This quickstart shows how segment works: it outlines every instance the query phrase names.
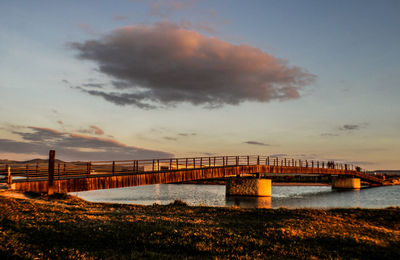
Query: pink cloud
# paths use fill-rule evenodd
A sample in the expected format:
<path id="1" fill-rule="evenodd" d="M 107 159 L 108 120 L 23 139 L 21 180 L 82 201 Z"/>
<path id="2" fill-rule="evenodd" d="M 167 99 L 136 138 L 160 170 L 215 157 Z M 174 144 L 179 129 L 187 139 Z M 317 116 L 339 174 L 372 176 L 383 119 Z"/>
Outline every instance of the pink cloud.
<path id="1" fill-rule="evenodd" d="M 169 105 L 184 102 L 188 102 L 197 105 L 202 104 L 212 107 L 216 107 L 226 104 L 237 104 L 246 101 L 268 102 L 272 100 L 283 100 L 299 98 L 301 89 L 315 80 L 316 76 L 309 73 L 303 68 L 289 65 L 287 61 L 275 57 L 255 47 L 246 44 L 236 45 L 221 40 L 215 37 L 207 37 L 195 31 L 189 30 L 175 24 L 164 22 L 151 25 L 139 25 L 123 27 L 113 31 L 100 39 L 87 41 L 83 43 L 72 43 L 71 46 L 79 52 L 79 58 L 95 61 L 101 72 L 115 79 L 113 91 L 87 89 L 83 86 L 80 90 L 95 96 L 99 96 L 109 101 L 119 105 L 131 104 L 143 108 L 151 108 L 158 104 Z M 124 89 L 117 87 L 124 84 Z"/>

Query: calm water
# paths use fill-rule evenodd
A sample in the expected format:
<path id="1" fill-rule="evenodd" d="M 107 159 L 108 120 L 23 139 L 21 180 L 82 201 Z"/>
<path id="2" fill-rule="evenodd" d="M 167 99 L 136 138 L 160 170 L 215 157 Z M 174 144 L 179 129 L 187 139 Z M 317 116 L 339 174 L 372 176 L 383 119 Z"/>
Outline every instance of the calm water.
<path id="1" fill-rule="evenodd" d="M 121 203 L 151 205 L 155 203 L 160 204 L 168 204 L 177 199 L 184 201 L 191 205 L 222 206 L 237 206 L 245 208 L 251 207 L 268 208 L 276 208 L 280 207 L 297 208 L 305 207 L 310 208 L 326 208 L 349 207 L 374 208 L 382 208 L 392 206 L 400 206 L 400 186 L 392 186 L 369 188 L 352 191 L 333 191 L 330 186 L 272 186 L 272 197 L 254 198 L 256 197 L 229 197 L 225 196 L 225 185 L 203 185 L 181 184 L 160 184 L 143 186 L 114 189 L 89 191 L 74 193 L 73 194 L 89 201 L 100 202 Z"/>

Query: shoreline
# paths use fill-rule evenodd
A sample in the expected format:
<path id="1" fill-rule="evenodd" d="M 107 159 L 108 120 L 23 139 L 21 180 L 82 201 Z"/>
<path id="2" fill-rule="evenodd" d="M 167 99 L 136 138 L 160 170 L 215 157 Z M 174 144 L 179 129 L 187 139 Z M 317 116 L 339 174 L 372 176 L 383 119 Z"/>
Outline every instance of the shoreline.
<path id="1" fill-rule="evenodd" d="M 112 258 L 172 258 L 176 259 L 189 258 L 266 258 L 270 259 L 283 258 L 366 258 L 397 259 L 400 255 L 400 208 L 370 209 L 351 208 L 347 209 L 245 209 L 233 207 L 217 207 L 187 206 L 184 202 L 176 201 L 168 205 L 155 205 L 151 206 L 102 203 L 92 203 L 70 195 L 56 194 L 52 196 L 3 190 L 0 195 L 0 258 L 91 258 L 95 259 Z"/>

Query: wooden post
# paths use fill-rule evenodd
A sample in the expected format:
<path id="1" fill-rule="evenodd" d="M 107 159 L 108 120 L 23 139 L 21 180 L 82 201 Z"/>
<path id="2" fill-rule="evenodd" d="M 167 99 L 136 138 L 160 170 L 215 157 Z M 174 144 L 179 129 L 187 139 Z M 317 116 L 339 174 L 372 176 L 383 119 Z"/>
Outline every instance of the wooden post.
<path id="1" fill-rule="evenodd" d="M 29 181 L 29 166 L 30 165 L 26 164 L 26 179 L 28 183 Z"/>
<path id="2" fill-rule="evenodd" d="M 269 167 L 270 164 L 269 155 L 266 160 L 267 160 L 267 164 Z"/>
<path id="3" fill-rule="evenodd" d="M 11 167 L 7 165 L 6 165 L 7 171 L 7 182 L 10 186 L 12 183 Z"/>
<path id="4" fill-rule="evenodd" d="M 157 161 L 157 170 L 159 173 L 160 169 L 160 164 L 158 159 Z"/>
<path id="5" fill-rule="evenodd" d="M 112 164 L 112 174 L 114 177 L 115 173 L 115 161 L 113 161 Z"/>
<path id="6" fill-rule="evenodd" d="M 216 164 L 216 157 L 214 157 L 214 162 L 213 163 L 215 168 Z"/>
<path id="7" fill-rule="evenodd" d="M 196 160 L 197 159 L 193 158 L 193 167 L 195 170 L 196 166 Z"/>
<path id="8" fill-rule="evenodd" d="M 38 175 L 38 162 L 36 162 L 36 175 Z"/>
<path id="9" fill-rule="evenodd" d="M 172 159 L 170 159 L 170 165 L 169 169 L 172 170 Z"/>
<path id="10" fill-rule="evenodd" d="M 50 195 L 54 194 L 54 178 L 55 160 L 55 150 L 50 150 L 49 152 L 48 169 L 48 190 L 47 194 Z"/>
<path id="11" fill-rule="evenodd" d="M 60 163 L 58 163 L 57 171 L 58 175 L 58 180 L 60 180 Z"/>
<path id="12" fill-rule="evenodd" d="M 89 163 L 88 161 L 87 163 L 87 175 L 89 175 L 90 174 Z"/>
<path id="13" fill-rule="evenodd" d="M 152 170 L 154 173 L 155 169 L 155 161 L 153 159 L 152 164 Z"/>
<path id="14" fill-rule="evenodd" d="M 288 159 L 284 158 L 284 166 L 287 166 L 287 160 Z"/>
<path id="15" fill-rule="evenodd" d="M 179 170 L 179 162 L 177 158 L 176 161 L 176 170 Z"/>
<path id="16" fill-rule="evenodd" d="M 249 156 L 247 156 L 247 165 L 249 165 Z"/>
<path id="17" fill-rule="evenodd" d="M 257 156 L 257 165 L 261 164 L 260 163 L 260 156 Z"/>
<path id="18" fill-rule="evenodd" d="M 186 170 L 188 167 L 188 158 L 186 158 Z"/>
<path id="19" fill-rule="evenodd" d="M 200 157 L 200 168 L 202 168 L 202 159 L 204 158 Z"/>
<path id="20" fill-rule="evenodd" d="M 211 167 L 211 157 L 209 157 L 209 163 L 208 167 Z"/>

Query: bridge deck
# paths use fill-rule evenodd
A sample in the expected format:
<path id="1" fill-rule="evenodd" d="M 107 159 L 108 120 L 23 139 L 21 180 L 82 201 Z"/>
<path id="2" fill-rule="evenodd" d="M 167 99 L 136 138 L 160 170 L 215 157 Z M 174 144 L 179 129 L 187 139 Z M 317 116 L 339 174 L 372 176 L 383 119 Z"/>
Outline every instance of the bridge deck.
<path id="1" fill-rule="evenodd" d="M 250 173 L 273 174 L 307 174 L 352 176 L 375 185 L 384 185 L 384 180 L 354 170 L 350 170 L 353 166 L 343 165 L 334 165 L 335 169 L 326 167 L 325 163 L 320 162 L 282 159 L 257 156 L 226 156 L 222 157 L 207 157 L 158 160 L 94 162 L 64 163 L 55 164 L 54 192 L 71 192 L 145 185 L 151 184 L 172 183 L 202 179 L 218 178 Z M 19 168 L 15 166 L 12 170 L 14 176 L 21 179 L 14 178 L 15 188 L 19 190 L 39 192 L 48 192 L 47 167 L 36 164 L 36 167 L 27 165 Z"/>

